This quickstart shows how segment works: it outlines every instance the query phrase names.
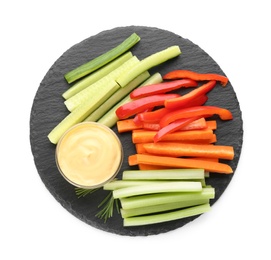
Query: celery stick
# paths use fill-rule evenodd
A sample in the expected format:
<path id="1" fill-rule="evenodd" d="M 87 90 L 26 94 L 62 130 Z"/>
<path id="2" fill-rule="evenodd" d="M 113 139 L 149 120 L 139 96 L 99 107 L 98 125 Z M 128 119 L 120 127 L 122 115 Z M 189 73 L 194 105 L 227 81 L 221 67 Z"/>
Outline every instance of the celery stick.
<path id="1" fill-rule="evenodd" d="M 86 100 L 93 97 L 96 93 L 97 92 L 98 92 L 102 85 L 108 84 L 109 81 L 115 80 L 118 76 L 124 72 L 126 72 L 132 67 L 139 62 L 138 57 L 134 56 L 128 60 L 123 64 L 104 77 L 89 86 L 73 96 L 65 101 L 64 103 L 69 111 L 72 111 L 78 106 Z"/>
<path id="2" fill-rule="evenodd" d="M 120 209 L 122 217 L 125 218 L 142 215 L 150 214 L 159 212 L 163 212 L 171 210 L 194 206 L 203 204 L 208 203 L 209 203 L 209 200 L 208 199 L 204 199 L 202 200 L 198 200 L 184 201 L 178 202 L 168 203 L 157 205 L 144 207 L 129 209 Z"/>
<path id="3" fill-rule="evenodd" d="M 141 74 L 129 83 L 126 87 L 118 89 L 112 96 L 108 99 L 98 108 L 83 121 L 96 121 L 99 119 L 110 109 L 118 102 L 127 95 L 135 88 L 150 76 L 149 72 L 145 71 L 147 72 L 145 72 Z"/>
<path id="4" fill-rule="evenodd" d="M 135 66 L 127 73 L 122 74 L 117 80 L 117 81 L 121 87 L 123 87 L 127 85 L 131 80 L 143 72 L 164 62 L 177 56 L 181 54 L 181 50 L 180 50 L 179 46 L 172 46 L 159 52 L 153 54 L 141 60 L 139 64 Z"/>
<path id="5" fill-rule="evenodd" d="M 120 106 L 124 104 L 129 102 L 131 100 L 129 95 L 128 95 L 124 98 L 107 112 L 104 116 L 99 119 L 98 122 L 103 124 L 109 127 L 112 127 L 117 123 L 118 119 L 118 118 L 115 113 L 116 109 Z M 155 73 L 138 87 L 154 84 L 162 82 L 162 77 L 160 73 Z"/>
<path id="6" fill-rule="evenodd" d="M 161 204 L 185 201 L 196 200 L 209 199 L 213 199 L 215 196 L 215 191 L 213 187 L 204 187 L 201 192 L 177 192 L 173 193 L 173 192 L 169 193 L 151 194 L 143 195 L 126 198 L 122 198 L 120 199 L 121 205 L 123 209 L 128 209 L 142 207 L 152 206 Z"/>
<path id="7" fill-rule="evenodd" d="M 131 196 L 155 193 L 176 192 L 198 192 L 202 191 L 202 186 L 200 182 L 192 182 L 172 181 L 163 181 L 159 183 L 155 182 L 150 184 L 134 186 L 118 189 L 113 191 L 113 196 L 115 199 L 120 198 L 131 197 Z"/>
<path id="8" fill-rule="evenodd" d="M 210 211 L 211 208 L 209 203 L 199 205 L 186 208 L 170 212 L 151 215 L 143 216 L 132 217 L 128 218 L 124 218 L 124 222 L 123 222 L 125 227 L 130 226 L 137 226 L 153 224 L 170 221 L 184 218 L 199 215 L 204 213 Z"/>
<path id="9" fill-rule="evenodd" d="M 106 85 L 101 86 L 97 92 L 93 96 L 93 97 L 87 100 L 70 113 L 49 133 L 48 137 L 51 142 L 55 144 L 59 141 L 60 138 L 63 134 L 66 131 L 72 126 L 82 121 L 91 113 L 98 107 L 116 91 L 119 87 L 119 86 L 115 81 L 111 81 Z"/>
<path id="10" fill-rule="evenodd" d="M 78 79 L 100 68 L 124 53 L 130 49 L 139 41 L 140 41 L 140 37 L 135 33 L 133 33 L 121 43 L 115 47 L 99 56 L 84 64 L 65 74 L 65 78 L 69 84 L 70 83 L 73 82 Z"/>
<path id="11" fill-rule="evenodd" d="M 173 180 L 183 180 L 204 179 L 204 169 L 168 169 L 164 170 L 129 170 L 123 171 L 123 174 L 122 179 L 125 180 L 166 180 L 164 179 Z"/>
<path id="12" fill-rule="evenodd" d="M 87 87 L 97 81 L 111 72 L 120 66 L 125 62 L 131 58 L 132 58 L 133 54 L 130 52 L 128 52 L 112 61 L 108 64 L 103 67 L 80 80 L 63 93 L 62 96 L 65 100 L 71 97 Z"/>
<path id="13" fill-rule="evenodd" d="M 116 180 L 109 182 L 104 185 L 103 188 L 105 190 L 115 190 L 119 189 L 124 188 L 135 186 L 151 184 L 156 183 L 161 183 L 161 181 L 154 181 L 150 180 L 146 181 L 140 181 L 126 180 L 128 181 L 122 180 Z"/>

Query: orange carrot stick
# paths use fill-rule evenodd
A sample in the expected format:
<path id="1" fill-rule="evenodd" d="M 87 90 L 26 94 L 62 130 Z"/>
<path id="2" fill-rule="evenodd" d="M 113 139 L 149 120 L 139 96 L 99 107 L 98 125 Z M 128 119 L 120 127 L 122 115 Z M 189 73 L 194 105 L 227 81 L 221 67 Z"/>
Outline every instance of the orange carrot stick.
<path id="1" fill-rule="evenodd" d="M 213 130 L 216 130 L 217 128 L 217 124 L 216 120 L 208 120 L 207 122 L 206 120 L 207 127 Z"/>
<path id="2" fill-rule="evenodd" d="M 179 129 L 180 131 L 187 130 L 197 130 L 207 128 L 207 123 L 205 119 L 206 118 L 202 118 L 195 120 L 191 122 L 187 125 L 183 127 L 180 129 Z"/>
<path id="3" fill-rule="evenodd" d="M 232 168 L 228 165 L 223 163 L 210 161 L 211 160 L 202 160 L 186 158 L 175 158 L 164 156 L 149 155 L 143 154 L 135 154 L 128 157 L 128 161 L 130 166 L 141 164 L 155 165 L 160 166 L 164 166 L 182 168 L 201 168 L 205 170 L 205 171 L 218 173 L 229 174 L 233 173 L 233 172 Z"/>
<path id="4" fill-rule="evenodd" d="M 152 143 L 144 144 L 143 146 L 147 153 L 156 155 L 176 157 L 200 157 L 215 158 L 231 160 L 234 158 L 234 150 L 232 146 L 217 145 L 195 144 L 184 144 L 173 142 L 159 142 L 157 143 Z"/>
<path id="5" fill-rule="evenodd" d="M 140 129 L 142 128 L 142 124 L 140 125 L 134 124 L 136 123 L 132 120 L 134 119 L 124 119 L 126 120 L 121 120 L 117 122 L 117 128 L 119 133 L 128 132 L 136 129 Z"/>
<path id="6" fill-rule="evenodd" d="M 168 169 L 172 169 L 173 167 L 162 166 L 152 165 L 142 164 L 138 164 L 139 170 L 153 170 Z"/>
<path id="7" fill-rule="evenodd" d="M 192 141 L 197 140 L 209 140 L 214 137 L 213 136 L 213 131 L 210 129 L 201 129 L 203 130 L 180 131 L 176 131 L 176 132 L 165 135 L 161 141 L 179 141 L 188 140 Z M 138 130 L 140 131 L 134 130 L 132 133 L 132 141 L 134 144 L 138 143 L 142 143 L 153 142 L 154 140 L 154 136 L 156 135 L 157 131 L 150 131 Z"/>
<path id="8" fill-rule="evenodd" d="M 140 154 L 146 153 L 146 151 L 144 147 L 144 143 L 137 143 L 138 144 L 135 144 L 136 151 L 139 155 Z"/>

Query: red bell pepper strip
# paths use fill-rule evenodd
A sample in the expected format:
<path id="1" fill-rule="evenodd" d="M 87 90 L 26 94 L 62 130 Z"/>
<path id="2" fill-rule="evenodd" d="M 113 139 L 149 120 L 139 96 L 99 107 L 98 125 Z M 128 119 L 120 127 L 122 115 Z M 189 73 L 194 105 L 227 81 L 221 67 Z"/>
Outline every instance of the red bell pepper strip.
<path id="1" fill-rule="evenodd" d="M 158 131 L 154 137 L 154 141 L 155 143 L 161 140 L 165 135 L 176 131 L 186 126 L 192 122 L 200 118 L 198 117 L 192 117 L 190 118 L 183 118 L 176 120 L 173 122 L 163 127 Z"/>
<path id="2" fill-rule="evenodd" d="M 140 123 L 144 122 L 149 123 L 156 123 L 160 121 L 163 116 L 167 114 L 167 113 L 171 111 L 172 110 L 167 109 L 163 107 L 156 110 L 150 112 L 146 112 L 138 113 L 135 117 L 134 119 L 135 123 L 140 122 Z"/>
<path id="3" fill-rule="evenodd" d="M 165 93 L 178 89 L 182 87 L 197 87 L 198 83 L 194 80 L 190 79 L 179 79 L 181 80 L 177 80 L 155 84 L 143 86 L 134 90 L 130 93 L 130 98 L 134 99 L 153 95 L 157 94 L 161 94 Z"/>
<path id="4" fill-rule="evenodd" d="M 226 86 L 226 85 L 228 82 L 228 78 L 225 76 L 219 74 L 209 73 L 199 73 L 189 70 L 175 70 L 168 73 L 163 76 L 163 79 L 180 79 L 185 78 L 192 79 L 198 81 L 208 81 L 213 80 L 221 82 L 222 86 Z"/>
<path id="5" fill-rule="evenodd" d="M 160 125 L 162 128 L 175 121 L 183 118 L 200 117 L 209 117 L 214 115 L 218 115 L 222 120 L 231 120 L 233 117 L 232 113 L 228 110 L 224 108 L 213 106 L 194 106 L 196 107 L 191 107 L 175 110 L 171 112 L 166 114 L 160 121 Z"/>
<path id="6" fill-rule="evenodd" d="M 137 114 L 134 118 L 134 123 L 138 125 L 142 124 L 142 122 L 149 123 L 158 123 L 161 119 L 165 115 L 173 110 L 163 107 L 153 111 L 148 111 L 140 113 Z M 209 98 L 205 95 L 202 95 L 190 102 L 187 107 L 192 106 L 199 106 L 205 104 L 205 103 L 208 99 Z"/>
<path id="7" fill-rule="evenodd" d="M 215 86 L 216 85 L 216 81 L 210 81 L 208 82 L 184 95 L 177 98 L 169 99 L 165 101 L 164 106 L 169 109 L 176 109 L 189 106 L 189 103 L 201 96 L 212 90 Z"/>
<path id="8" fill-rule="evenodd" d="M 166 99 L 170 99 L 180 97 L 180 95 L 178 94 L 160 94 L 158 95 L 154 95 L 149 97 L 145 97 L 134 100 L 131 101 L 119 107 L 118 108 L 115 113 L 119 119 L 125 119 L 135 115 L 136 114 L 142 112 L 147 110 L 145 109 L 152 108 L 158 106 L 162 106 L 164 103 Z"/>

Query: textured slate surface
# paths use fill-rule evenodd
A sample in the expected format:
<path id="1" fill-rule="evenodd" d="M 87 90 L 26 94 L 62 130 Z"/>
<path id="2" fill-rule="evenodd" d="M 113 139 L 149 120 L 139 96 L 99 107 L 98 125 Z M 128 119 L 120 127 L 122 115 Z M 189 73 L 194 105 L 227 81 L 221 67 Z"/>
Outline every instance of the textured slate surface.
<path id="1" fill-rule="evenodd" d="M 106 193 L 102 190 L 87 197 L 78 199 L 75 194 L 74 187 L 64 180 L 58 171 L 55 162 L 55 145 L 51 144 L 47 138 L 48 134 L 55 125 L 67 115 L 67 111 L 64 105 L 61 95 L 68 87 L 63 75 L 72 69 L 114 47 L 121 42 L 132 33 L 136 32 L 142 39 L 132 50 L 137 57 L 141 59 L 151 54 L 164 49 L 172 45 L 179 45 L 182 52 L 180 56 L 150 70 L 151 74 L 159 71 L 162 75 L 174 69 L 189 69 L 201 72 L 224 73 L 217 63 L 205 52 L 200 47 L 188 40 L 171 32 L 156 28 L 137 26 L 120 27 L 105 31 L 86 39 L 67 50 L 51 67 L 40 84 L 33 102 L 30 120 L 30 140 L 34 161 L 39 175 L 48 190 L 65 209 L 76 217 L 88 224 L 103 231 L 130 236 L 142 236 L 153 235 L 170 231 L 181 227 L 198 217 L 193 217 L 165 223 L 141 227 L 133 227 L 127 228 L 123 227 L 121 217 L 115 213 L 113 217 L 105 223 L 94 216 L 98 211 L 97 207 Z M 220 144 L 233 145 L 235 150 L 235 159 L 229 163 L 235 172 L 238 163 L 242 147 L 243 133 L 243 126 L 241 110 L 236 95 L 230 81 L 225 89 L 219 85 L 209 93 L 209 100 L 207 104 L 220 106 L 231 110 L 234 117 L 233 121 L 222 122 L 218 119 L 218 129 L 216 133 Z M 212 205 L 217 201 L 227 187 L 234 175 L 224 175 L 212 174 L 208 181 L 216 190 L 216 198 L 212 201 Z M 136 151 L 131 143 L 131 135 L 127 133 L 120 136 L 125 151 L 123 169 L 128 169 L 127 157 Z"/>

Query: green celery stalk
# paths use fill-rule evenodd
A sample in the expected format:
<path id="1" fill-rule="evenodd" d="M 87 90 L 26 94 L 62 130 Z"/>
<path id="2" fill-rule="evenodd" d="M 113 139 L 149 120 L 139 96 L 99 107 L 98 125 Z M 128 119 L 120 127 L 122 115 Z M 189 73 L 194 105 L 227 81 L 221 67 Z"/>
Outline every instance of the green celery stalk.
<path id="1" fill-rule="evenodd" d="M 141 74 L 129 83 L 126 87 L 118 89 L 110 98 L 106 100 L 103 104 L 87 117 L 84 121 L 97 121 L 118 102 L 131 92 L 131 91 L 144 81 L 150 76 L 149 72 L 146 71 Z"/>
<path id="2" fill-rule="evenodd" d="M 127 180 L 115 180 L 110 182 L 109 182 L 104 185 L 103 188 L 105 190 L 115 190 L 119 189 L 124 188 L 135 186 L 151 184 L 156 183 L 161 183 L 161 181 L 149 181 L 151 180 L 143 181 Z"/>
<path id="3" fill-rule="evenodd" d="M 137 196 L 126 198 L 120 198 L 121 205 L 123 209 L 128 209 L 142 207 L 152 206 L 162 204 L 185 201 L 196 200 L 209 199 L 213 199 L 215 196 L 215 191 L 213 187 L 204 187 L 201 192 L 175 192 L 155 194 L 150 194 Z"/>
<path id="4" fill-rule="evenodd" d="M 71 127 L 76 124 L 82 121 L 91 113 L 96 109 L 116 91 L 119 89 L 119 85 L 114 81 L 109 81 L 108 84 L 101 86 L 98 91 L 94 94 L 92 98 L 88 99 L 74 110 L 70 113 L 57 125 L 55 127 L 48 135 L 49 140 L 53 143 L 56 144 L 64 133 L 66 131 Z"/>
<path id="5" fill-rule="evenodd" d="M 208 199 L 204 199 L 202 200 L 194 200 L 177 202 L 169 203 L 171 202 L 167 203 L 158 205 L 144 207 L 129 209 L 120 209 L 122 217 L 123 218 L 125 218 L 137 216 L 151 214 L 159 212 L 163 212 L 171 210 L 179 209 L 193 206 L 209 203 L 209 201 Z"/>
<path id="6" fill-rule="evenodd" d="M 109 127 L 112 127 L 117 123 L 118 119 L 118 118 L 115 113 L 116 109 L 120 106 L 131 101 L 130 96 L 128 95 L 125 97 L 118 103 L 113 107 L 103 116 L 98 120 L 98 122 L 105 125 Z M 155 73 L 149 78 L 138 87 L 154 84 L 162 82 L 162 77 L 160 73 Z"/>
<path id="7" fill-rule="evenodd" d="M 125 62 L 131 58 L 132 58 L 133 54 L 131 52 L 127 52 L 119 57 L 112 61 L 108 64 L 94 72 L 87 76 L 77 82 L 62 94 L 63 99 L 67 99 L 71 97 L 87 87 L 92 84 L 99 80 L 120 66 Z"/>
<path id="8" fill-rule="evenodd" d="M 88 99 L 92 98 L 93 96 L 94 95 L 98 92 L 102 85 L 106 85 L 109 82 L 116 79 L 116 78 L 124 72 L 127 72 L 128 70 L 139 62 L 138 57 L 134 56 L 128 60 L 120 66 L 104 77 L 89 86 L 76 94 L 65 101 L 64 103 L 69 111 L 73 111 L 75 108 Z"/>
<path id="9" fill-rule="evenodd" d="M 126 218 L 124 218 L 123 222 L 125 227 L 130 226 L 137 226 L 153 224 L 170 221 L 184 218 L 202 214 L 206 212 L 210 211 L 211 208 L 209 203 L 204 204 L 190 207 L 183 209 L 178 210 L 165 213 L 156 214 L 152 215 L 141 216 Z"/>
<path id="10" fill-rule="evenodd" d="M 127 170 L 123 171 L 123 174 L 122 179 L 125 180 L 187 180 L 204 179 L 204 169 L 163 169 L 161 170 Z"/>
<path id="11" fill-rule="evenodd" d="M 179 47 L 174 45 L 163 50 L 155 53 L 147 57 L 140 61 L 140 63 L 135 66 L 127 73 L 123 73 L 117 80 L 117 81 L 121 87 L 123 87 L 127 85 L 131 80 L 143 72 L 149 70 L 149 69 L 158 65 L 181 54 L 181 51 Z"/>
<path id="12" fill-rule="evenodd" d="M 138 195 L 142 195 L 154 193 L 178 192 L 198 192 L 202 191 L 202 186 L 200 182 L 176 181 L 162 181 L 158 183 L 156 182 L 150 184 L 134 186 L 113 190 L 113 197 L 116 199 L 129 197 Z"/>
<path id="13" fill-rule="evenodd" d="M 71 83 L 102 67 L 103 66 L 113 60 L 127 51 L 133 47 L 136 43 L 140 41 L 140 37 L 135 33 L 133 33 L 121 43 L 115 47 L 99 56 L 84 64 L 65 74 L 65 78 L 69 84 L 70 83 Z"/>

